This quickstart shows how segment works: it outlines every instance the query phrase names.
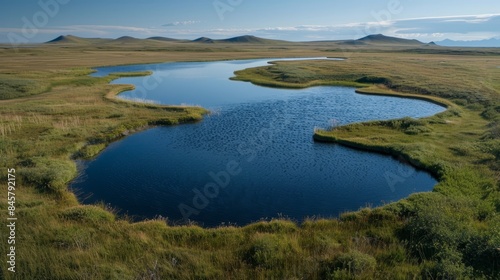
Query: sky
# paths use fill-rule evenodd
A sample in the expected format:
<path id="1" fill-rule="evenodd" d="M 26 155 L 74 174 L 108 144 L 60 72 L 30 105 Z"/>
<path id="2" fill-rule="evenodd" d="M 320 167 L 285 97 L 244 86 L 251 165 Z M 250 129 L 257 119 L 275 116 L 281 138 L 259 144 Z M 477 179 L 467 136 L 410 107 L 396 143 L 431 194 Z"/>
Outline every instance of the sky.
<path id="1" fill-rule="evenodd" d="M 117 38 L 123 36 L 130 36 L 141 38 L 160 36 L 182 39 L 194 39 L 203 36 L 218 39 L 244 35 L 253 35 L 265 38 L 298 41 L 357 39 L 372 34 L 380 34 L 429 42 L 447 39 L 458 40 L 478 40 L 494 38 L 500 38 L 500 0 L 461 1 L 441 0 L 352 0 L 348 1 L 320 0 L 315 1 L 295 0 L 280 1 L 274 0 L 101 0 L 2 0 L 0 7 L 0 42 L 14 44 L 46 42 L 60 35 L 73 35 L 83 37 Z"/>

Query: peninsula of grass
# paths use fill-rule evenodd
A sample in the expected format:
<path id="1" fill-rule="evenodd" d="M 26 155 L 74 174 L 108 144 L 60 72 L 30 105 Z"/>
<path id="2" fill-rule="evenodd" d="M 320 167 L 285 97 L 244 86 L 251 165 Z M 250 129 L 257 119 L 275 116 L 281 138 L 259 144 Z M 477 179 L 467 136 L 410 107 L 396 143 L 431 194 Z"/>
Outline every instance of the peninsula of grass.
<path id="1" fill-rule="evenodd" d="M 6 168 L 15 168 L 17 177 L 16 198 L 16 274 L 7 271 L 7 262 L 1 261 L 0 279 L 498 279 L 500 275 L 500 206 L 499 183 L 500 131 L 499 126 L 500 58 L 493 56 L 422 54 L 371 50 L 333 53 L 325 47 L 298 45 L 276 50 L 262 46 L 231 52 L 222 44 L 207 54 L 205 45 L 193 46 L 191 52 L 160 51 L 80 49 L 48 47 L 21 50 L 15 54 L 0 49 L 0 85 L 8 90 L 0 92 L 0 146 L 2 172 L 0 181 L 6 182 Z M 270 66 L 238 72 L 239 77 L 261 84 L 296 87 L 328 84 L 360 86 L 359 90 L 382 94 L 417 94 L 448 106 L 448 111 L 428 118 L 369 122 L 315 131 L 315 139 L 391 154 L 433 174 L 440 181 L 433 192 L 415 194 L 406 199 L 376 209 L 368 208 L 344 214 L 338 219 L 315 219 L 299 224 L 285 220 L 259 222 L 242 227 L 224 227 L 205 229 L 194 225 L 172 226 L 163 218 L 135 223 L 116 215 L 105 204 L 81 205 L 72 191 L 68 190 L 68 183 L 78 175 L 74 159 L 93 157 L 113 141 L 139 130 L 155 125 L 172 125 L 201 120 L 206 111 L 202 108 L 161 106 L 124 101 L 115 98 L 116 94 L 132 87 L 125 85 L 109 85 L 109 81 L 124 75 L 116 74 L 101 78 L 89 77 L 91 66 L 200 59 L 215 59 L 288 56 L 323 56 L 326 50 L 332 55 L 349 56 L 347 61 L 316 61 L 282 62 Z M 5 191 L 0 193 L 1 218 L 6 221 L 8 204 Z M 388 174 L 388 182 L 404 182 L 405 174 Z M 6 244 L 0 246 L 0 255 L 5 256 L 9 253 Z M 2 236 L 7 236 L 7 227 L 1 227 Z"/>

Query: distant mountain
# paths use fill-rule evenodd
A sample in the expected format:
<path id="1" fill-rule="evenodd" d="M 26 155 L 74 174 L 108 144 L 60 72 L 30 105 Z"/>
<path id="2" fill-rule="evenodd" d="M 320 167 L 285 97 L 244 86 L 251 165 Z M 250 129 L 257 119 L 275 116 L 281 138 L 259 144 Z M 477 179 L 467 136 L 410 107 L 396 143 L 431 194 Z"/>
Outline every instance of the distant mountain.
<path id="1" fill-rule="evenodd" d="M 64 36 L 60 36 L 46 43 L 55 44 L 88 45 L 96 44 L 113 45 L 141 45 L 155 47 L 160 47 L 169 42 L 178 43 L 184 43 L 188 42 L 214 44 L 214 43 L 223 44 L 259 44 L 263 45 L 284 44 L 289 44 L 293 42 L 279 40 L 267 39 L 249 35 L 239 36 L 226 39 L 213 39 L 206 37 L 201 37 L 191 41 L 157 36 L 144 39 L 140 39 L 129 36 L 125 36 L 115 39 L 85 38 L 69 35 Z M 417 40 L 411 40 L 387 36 L 380 34 L 371 35 L 355 40 L 331 41 L 297 42 L 298 43 L 323 44 L 331 44 L 355 46 L 406 46 L 411 47 L 434 46 L 434 43 L 425 44 Z"/>
<path id="2" fill-rule="evenodd" d="M 245 36 L 240 36 L 227 39 L 219 40 L 218 39 L 219 42 L 234 43 L 242 43 L 259 44 L 280 43 L 287 43 L 287 41 L 274 40 L 270 39 L 266 39 L 250 35 L 243 35 Z"/>
<path id="3" fill-rule="evenodd" d="M 137 43 L 143 41 L 143 39 L 140 39 L 129 36 L 122 36 L 112 41 L 112 42 L 119 43 Z"/>
<path id="4" fill-rule="evenodd" d="M 215 43 L 213 42 L 215 41 L 210 38 L 205 37 L 202 37 L 198 38 L 192 41 L 192 42 L 207 43 Z"/>
<path id="5" fill-rule="evenodd" d="M 500 47 L 500 39 L 495 38 L 491 38 L 491 39 L 482 40 L 462 41 L 456 41 L 448 39 L 436 42 L 435 41 L 436 44 L 441 46 L 456 47 Z"/>
<path id="6" fill-rule="evenodd" d="M 386 36 L 382 34 L 378 34 L 374 35 L 369 35 L 354 41 L 365 44 L 393 45 L 425 45 L 425 44 L 417 40 L 413 39 L 414 40 L 394 37 Z"/>
<path id="7" fill-rule="evenodd" d="M 182 40 L 172 38 L 156 36 L 157 37 L 150 37 L 146 39 L 151 40 L 160 41 L 169 42 L 175 42 L 180 41 Z"/>
<path id="8" fill-rule="evenodd" d="M 81 43 L 81 38 L 76 37 L 71 35 L 65 35 L 67 36 L 62 35 L 54 39 L 47 42 L 48 43 Z"/>
<path id="9" fill-rule="evenodd" d="M 62 35 L 58 37 L 50 41 L 49 41 L 45 43 L 58 44 L 88 44 L 99 43 L 103 42 L 110 41 L 110 39 L 92 38 L 83 38 L 71 35 Z"/>
<path id="10" fill-rule="evenodd" d="M 50 41 L 46 42 L 52 44 L 61 44 L 80 45 L 103 44 L 109 45 L 112 44 L 118 44 L 123 45 L 132 44 L 136 44 L 155 45 L 160 46 L 164 42 L 182 42 L 186 40 L 181 40 L 163 37 L 152 37 L 145 39 L 140 39 L 129 36 L 123 36 L 116 39 L 98 38 L 83 38 L 71 35 L 66 35 L 64 36 L 60 36 Z"/>
<path id="11" fill-rule="evenodd" d="M 403 46 L 416 47 L 427 46 L 431 46 L 434 44 L 426 44 L 421 42 L 417 40 L 406 39 L 394 37 L 386 36 L 382 34 L 376 34 L 374 35 L 369 35 L 356 40 L 351 40 L 329 41 L 317 41 L 323 43 L 335 43 L 340 45 L 355 46 L 369 46 L 373 45 L 382 46 Z"/>
<path id="12" fill-rule="evenodd" d="M 213 39 L 205 37 L 201 37 L 194 40 L 191 42 L 208 43 L 232 43 L 253 44 L 265 44 L 286 43 L 290 43 L 286 41 L 275 40 L 260 38 L 255 36 L 249 35 L 243 35 L 245 36 L 231 37 L 233 38 L 223 39 Z"/>

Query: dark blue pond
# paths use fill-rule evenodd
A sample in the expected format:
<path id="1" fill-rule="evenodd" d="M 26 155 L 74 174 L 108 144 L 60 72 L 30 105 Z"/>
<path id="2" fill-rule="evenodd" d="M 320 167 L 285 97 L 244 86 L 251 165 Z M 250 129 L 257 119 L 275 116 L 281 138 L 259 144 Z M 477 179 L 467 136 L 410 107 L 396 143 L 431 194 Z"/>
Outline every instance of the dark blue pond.
<path id="1" fill-rule="evenodd" d="M 81 175 L 72 185 L 85 203 L 104 202 L 137 218 L 167 217 L 172 222 L 181 223 L 189 219 L 205 226 L 215 226 L 225 223 L 242 225 L 265 218 L 283 216 L 299 221 L 307 217 L 335 217 L 346 211 L 356 210 L 367 205 L 376 206 L 406 197 L 412 193 L 432 190 L 436 182 L 429 174 L 417 170 L 388 156 L 358 151 L 336 145 L 315 143 L 312 139 L 314 128 L 377 119 L 390 119 L 408 116 L 416 118 L 435 114 L 445 109 L 432 103 L 417 100 L 356 94 L 352 88 L 334 87 L 317 87 L 299 90 L 290 90 L 266 88 L 228 79 L 234 71 L 265 64 L 266 60 L 247 60 L 241 61 L 198 63 L 172 63 L 100 68 L 95 75 L 106 75 L 113 72 L 153 70 L 154 76 L 119 79 L 113 83 L 136 84 L 137 90 L 122 94 L 122 98 L 137 99 L 166 104 L 193 104 L 212 109 L 214 113 L 199 123 L 172 127 L 157 127 L 127 137 L 114 143 L 94 160 L 82 163 Z"/>

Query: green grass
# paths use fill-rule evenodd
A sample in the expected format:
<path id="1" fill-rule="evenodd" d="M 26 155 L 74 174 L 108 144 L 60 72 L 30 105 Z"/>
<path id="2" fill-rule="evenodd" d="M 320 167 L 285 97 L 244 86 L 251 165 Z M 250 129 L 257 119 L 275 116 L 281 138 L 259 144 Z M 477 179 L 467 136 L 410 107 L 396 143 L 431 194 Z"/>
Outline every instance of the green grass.
<path id="1" fill-rule="evenodd" d="M 489 65 L 477 64 L 486 59 L 466 57 L 440 57 L 440 66 L 436 66 L 436 58 L 431 56 L 421 57 L 406 55 L 402 58 L 392 58 L 391 64 L 382 62 L 386 55 L 380 54 L 367 59 L 356 56 L 347 61 L 299 62 L 280 62 L 275 65 L 236 72 L 236 79 L 254 82 L 261 85 L 297 87 L 340 82 L 356 82 L 365 84 L 358 93 L 425 99 L 448 107 L 447 111 L 435 116 L 418 120 L 407 118 L 398 120 L 358 123 L 314 132 L 315 141 L 338 143 L 349 147 L 391 155 L 417 167 L 431 172 L 439 181 L 433 193 L 414 195 L 406 200 L 383 207 L 406 221 L 396 235 L 404 243 L 409 257 L 417 259 L 423 277 L 451 279 L 491 277 L 499 277 L 500 246 L 498 216 L 500 212 L 499 167 L 498 100 L 498 78 L 494 65 L 500 61 L 496 57 L 487 57 L 495 61 Z M 404 182 L 404 174 L 389 174 L 388 183 Z M 349 277 L 329 269 L 332 277 Z M 410 213 L 406 207 L 412 208 Z"/>
<path id="2" fill-rule="evenodd" d="M 253 82 L 257 84 L 271 86 L 275 84 L 280 86 L 297 87 L 326 84 L 343 84 L 360 87 L 372 84 L 381 84 L 395 91 L 407 93 L 439 96 L 452 100 L 459 99 L 472 103 L 484 104 L 496 98 L 499 79 L 497 75 L 500 71 L 496 67 L 495 56 L 485 57 L 480 56 L 472 58 L 465 56 L 425 56 L 406 53 L 402 55 L 381 54 L 377 55 L 358 54 L 343 61 L 321 61 L 299 62 L 290 61 L 278 62 L 274 65 L 238 71 L 233 79 Z M 384 60 L 391 61 L 391 63 L 384 62 Z"/>
<path id="3" fill-rule="evenodd" d="M 21 78 L 15 77 L 10 77 L 6 75 L 0 75 L 0 100 L 6 99 L 10 99 L 29 96 L 39 94 L 45 92 L 49 90 L 49 86 L 45 83 L 41 81 L 37 81 L 32 79 Z"/>
<path id="4" fill-rule="evenodd" d="M 234 58 L 234 50 L 225 51 L 221 44 L 208 58 L 203 46 L 193 46 L 193 52 L 110 51 L 48 48 L 23 49 L 15 58 L 19 63 L 3 63 L 7 68 L 1 71 L 1 79 L 13 85 L 18 81 L 31 81 L 49 88 L 25 94 L 12 85 L 11 95 L 18 98 L 0 101 L 0 150 L 1 182 L 6 180 L 6 168 L 15 167 L 18 175 L 17 201 L 17 274 L 8 273 L 5 261 L 1 263 L 0 278 L 14 279 L 497 279 L 500 275 L 500 198 L 498 181 L 500 166 L 499 100 L 500 82 L 497 56 L 439 55 L 367 50 L 332 54 L 349 58 L 345 61 L 280 62 L 275 65 L 238 72 L 236 78 L 264 85 L 298 87 L 321 85 L 354 85 L 363 93 L 423 98 L 449 107 L 448 111 L 422 120 L 405 119 L 354 124 L 314 133 L 316 139 L 392 155 L 430 172 L 440 180 L 434 192 L 415 194 L 406 199 L 375 209 L 367 208 L 344 214 L 338 219 L 308 220 L 301 224 L 283 220 L 256 223 L 243 227 L 225 227 L 206 229 L 195 226 L 171 226 L 165 218 L 135 223 L 118 216 L 105 204 L 81 206 L 66 186 L 77 174 L 74 158 L 93 158 L 112 141 L 153 125 L 173 125 L 200 120 L 205 112 L 203 108 L 159 106 L 122 101 L 114 97 L 131 86 L 109 84 L 111 80 L 124 74 L 116 74 L 101 78 L 88 77 L 90 65 L 101 65 L 178 60 Z M 240 49 L 238 57 L 304 56 L 321 55 L 329 45 L 313 50 L 306 46 L 288 46 L 289 50 Z M 0 192 L 0 208 L 5 219 L 7 205 L 5 192 Z M 0 49 L 0 63 L 13 59 Z M 391 174 L 389 180 L 404 180 L 404 174 Z M 2 244 L 0 254 L 5 256 L 7 247 Z"/>

